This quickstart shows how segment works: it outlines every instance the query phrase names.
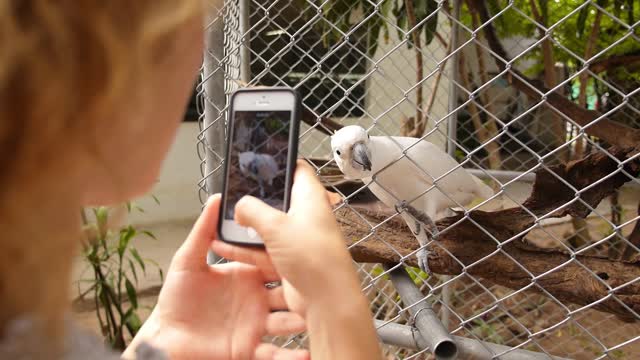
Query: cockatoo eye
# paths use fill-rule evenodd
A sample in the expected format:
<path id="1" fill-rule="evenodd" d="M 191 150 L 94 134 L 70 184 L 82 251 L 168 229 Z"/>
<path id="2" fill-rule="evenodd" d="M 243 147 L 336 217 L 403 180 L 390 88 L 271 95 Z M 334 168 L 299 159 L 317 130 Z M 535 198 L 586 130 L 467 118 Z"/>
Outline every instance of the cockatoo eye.
<path id="1" fill-rule="evenodd" d="M 336 150 L 336 154 L 339 156 L 341 156 L 341 154 L 340 150 Z"/>

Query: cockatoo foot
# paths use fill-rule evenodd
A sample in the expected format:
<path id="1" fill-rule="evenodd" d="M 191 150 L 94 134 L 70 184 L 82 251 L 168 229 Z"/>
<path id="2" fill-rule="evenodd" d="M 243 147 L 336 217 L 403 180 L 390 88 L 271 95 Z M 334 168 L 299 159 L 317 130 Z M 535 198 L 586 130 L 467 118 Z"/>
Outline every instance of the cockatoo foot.
<path id="1" fill-rule="evenodd" d="M 431 275 L 431 271 L 428 265 L 428 259 L 429 251 L 425 248 L 421 248 L 416 254 L 416 255 L 418 262 L 419 268 L 424 272 L 430 276 Z"/>
<path id="2" fill-rule="evenodd" d="M 413 234 L 416 236 L 418 236 L 420 233 L 421 228 L 422 230 L 422 225 L 417 219 L 415 222 L 415 230 L 413 230 Z M 426 233 L 426 228 L 425 231 Z"/>
<path id="3" fill-rule="evenodd" d="M 401 213 L 407 209 L 408 205 L 406 201 L 404 200 L 403 200 L 398 203 L 394 205 L 394 207 L 397 213 Z"/>

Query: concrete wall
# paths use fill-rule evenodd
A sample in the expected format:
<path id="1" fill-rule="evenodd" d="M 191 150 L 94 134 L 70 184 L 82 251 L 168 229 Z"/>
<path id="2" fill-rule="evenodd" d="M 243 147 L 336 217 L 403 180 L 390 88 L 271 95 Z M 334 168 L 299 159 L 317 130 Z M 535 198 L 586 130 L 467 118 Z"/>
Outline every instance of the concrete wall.
<path id="1" fill-rule="evenodd" d="M 201 177 L 198 157 L 196 151 L 196 141 L 198 133 L 198 124 L 194 122 L 184 122 L 180 127 L 174 143 L 166 159 L 157 183 L 150 193 L 156 196 L 160 202 L 160 206 L 148 195 L 134 201 L 144 209 L 145 213 L 133 212 L 131 222 L 138 224 L 150 224 L 194 218 L 200 213 L 200 204 L 197 191 L 197 184 Z"/>

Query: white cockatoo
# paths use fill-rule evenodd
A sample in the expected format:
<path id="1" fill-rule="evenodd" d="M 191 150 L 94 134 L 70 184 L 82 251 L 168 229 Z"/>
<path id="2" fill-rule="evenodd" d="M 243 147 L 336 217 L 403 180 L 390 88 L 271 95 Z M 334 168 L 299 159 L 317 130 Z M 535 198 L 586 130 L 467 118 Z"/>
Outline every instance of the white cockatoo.
<path id="1" fill-rule="evenodd" d="M 432 143 L 412 137 L 386 136 L 369 136 L 364 128 L 357 126 L 346 126 L 331 136 L 331 145 L 334 158 L 338 166 L 347 178 L 363 180 L 373 194 L 384 204 L 397 210 L 411 229 L 419 241 L 421 248 L 417 253 L 418 262 L 421 269 L 429 274 L 428 253 L 425 246 L 429 239 L 425 226 L 436 232 L 435 221 L 445 216 L 448 209 L 467 205 L 477 198 L 486 199 L 494 195 L 493 190 L 479 179 L 468 172 L 446 153 Z M 429 217 L 427 224 L 403 210 L 406 205 L 410 205 Z"/>
<path id="2" fill-rule="evenodd" d="M 271 187 L 273 184 L 273 180 L 278 176 L 279 170 L 278 164 L 272 155 L 247 151 L 239 154 L 239 163 L 240 169 L 243 175 L 253 179 L 258 182 L 261 197 L 265 198 L 265 190 L 264 188 L 265 184 Z"/>

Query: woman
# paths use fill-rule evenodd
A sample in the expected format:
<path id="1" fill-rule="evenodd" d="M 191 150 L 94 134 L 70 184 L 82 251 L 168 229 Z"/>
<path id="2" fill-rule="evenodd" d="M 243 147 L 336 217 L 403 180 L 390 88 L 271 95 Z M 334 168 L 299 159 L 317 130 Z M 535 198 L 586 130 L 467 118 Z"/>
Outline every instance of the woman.
<path id="1" fill-rule="evenodd" d="M 77 250 L 80 233 L 79 208 L 90 205 L 118 203 L 145 193 L 152 186 L 179 124 L 201 61 L 203 34 L 201 0 L 57 0 L 5 0 L 0 3 L 0 168 L 0 358 L 100 358 L 98 348 L 90 348 L 91 354 L 82 353 L 88 343 L 77 340 L 65 325 L 69 304 L 71 260 Z M 213 239 L 220 197 L 214 196 L 172 262 L 156 308 L 124 355 L 132 359 L 146 343 L 175 359 L 308 359 L 308 351 L 284 350 L 261 342 L 263 335 L 290 334 L 306 328 L 310 336 L 310 352 L 313 359 L 371 359 L 379 356 L 375 333 L 358 281 L 321 185 L 307 166 L 300 164 L 296 177 L 290 214 L 286 215 L 253 198 L 245 198 L 237 206 L 237 221 L 256 229 L 266 242 L 267 252 L 232 247 Z M 222 256 L 244 262 L 208 267 L 203 260 L 210 246 Z M 263 284 L 282 279 L 284 287 L 268 290 Z"/>

